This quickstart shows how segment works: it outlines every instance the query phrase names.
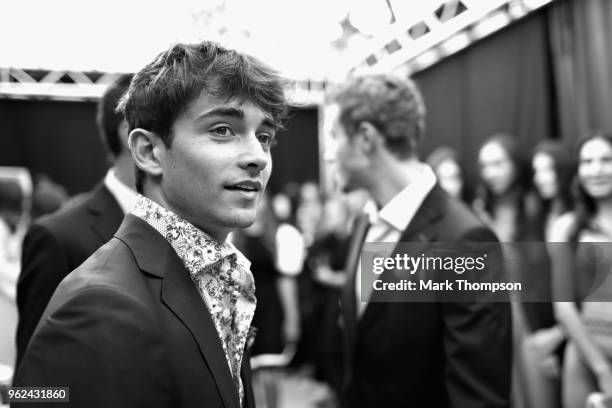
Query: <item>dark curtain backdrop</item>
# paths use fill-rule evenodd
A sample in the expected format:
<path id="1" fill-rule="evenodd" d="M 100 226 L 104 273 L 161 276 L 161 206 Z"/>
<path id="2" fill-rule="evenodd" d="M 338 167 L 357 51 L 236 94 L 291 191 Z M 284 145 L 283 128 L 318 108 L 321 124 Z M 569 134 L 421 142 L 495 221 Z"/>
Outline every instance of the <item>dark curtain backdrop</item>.
<path id="1" fill-rule="evenodd" d="M 22 100 L 0 100 L 0 166 L 22 166 L 28 168 L 32 175 L 46 174 L 54 181 L 66 187 L 71 195 L 90 189 L 105 173 L 107 164 L 104 147 L 98 136 L 95 123 L 95 104 L 90 102 L 26 101 Z"/>
<path id="2" fill-rule="evenodd" d="M 272 151 L 273 165 L 273 170 L 268 190 L 275 193 L 283 190 L 286 184 L 294 181 L 300 183 L 308 181 L 319 182 L 319 176 L 318 108 L 301 108 L 292 111 L 285 130 L 278 133 L 278 143 Z"/>
<path id="3" fill-rule="evenodd" d="M 536 13 L 505 28 L 499 32 L 476 43 L 464 50 L 413 76 L 422 91 L 427 109 L 426 135 L 422 147 L 421 154 L 424 158 L 435 146 L 446 145 L 455 148 L 463 157 L 469 176 L 473 179 L 476 173 L 477 149 L 484 139 L 497 132 L 509 133 L 516 137 L 526 157 L 538 141 L 557 136 L 554 102 L 555 93 L 551 70 L 546 20 L 547 14 L 545 10 Z"/>
<path id="4" fill-rule="evenodd" d="M 32 174 L 47 174 L 55 181 L 66 187 L 70 195 L 89 190 L 103 177 L 108 166 L 103 145 L 98 135 L 95 120 L 96 103 L 91 102 L 28 101 L 19 100 L 0 100 L 0 166 L 20 166 L 28 168 Z M 276 191 L 289 181 L 297 181 L 318 180 L 318 168 L 317 109 L 303 109 L 294 110 L 285 130 L 280 132 L 278 145 L 273 149 L 274 169 L 270 184 L 270 188 Z"/>
<path id="5" fill-rule="evenodd" d="M 448 145 L 457 149 L 463 156 L 470 178 L 475 176 L 477 148 L 485 138 L 496 132 L 508 132 L 517 138 L 526 157 L 536 143 L 545 138 L 562 138 L 570 143 L 591 128 L 612 129 L 612 0 L 557 0 L 541 10 L 472 45 L 465 50 L 413 76 L 423 92 L 427 108 L 427 130 L 421 153 L 424 158 L 435 146 Z M 106 163 L 103 149 L 95 128 L 95 104 L 91 102 L 19 101 L 0 99 L 0 165 L 26 166 L 34 173 L 46 173 L 73 193 L 89 189 L 104 174 Z M 273 152 L 275 169 L 269 186 L 272 191 L 278 191 L 289 181 L 318 180 L 318 122 L 316 109 L 298 109 L 294 113 Z"/>
<path id="6" fill-rule="evenodd" d="M 593 129 L 604 129 L 612 132 L 612 0 L 557 0 L 549 10 L 549 27 L 558 102 L 557 107 L 559 114 L 560 132 L 567 141 L 574 141 Z"/>

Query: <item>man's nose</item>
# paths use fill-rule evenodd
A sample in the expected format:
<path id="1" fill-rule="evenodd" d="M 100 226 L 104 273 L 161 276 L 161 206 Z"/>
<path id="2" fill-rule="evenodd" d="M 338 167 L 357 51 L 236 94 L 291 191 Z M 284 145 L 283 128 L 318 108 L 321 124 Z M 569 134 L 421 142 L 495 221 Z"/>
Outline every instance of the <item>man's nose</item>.
<path id="1" fill-rule="evenodd" d="M 242 168 L 260 171 L 266 168 L 271 158 L 254 133 L 245 138 L 245 141 L 243 145 L 243 150 L 240 159 L 240 165 Z"/>

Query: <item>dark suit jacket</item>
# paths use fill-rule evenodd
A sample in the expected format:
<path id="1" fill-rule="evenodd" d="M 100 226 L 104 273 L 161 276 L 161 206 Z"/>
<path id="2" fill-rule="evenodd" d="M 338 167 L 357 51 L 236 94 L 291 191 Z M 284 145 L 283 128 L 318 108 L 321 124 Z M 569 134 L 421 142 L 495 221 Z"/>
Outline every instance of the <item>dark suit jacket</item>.
<path id="1" fill-rule="evenodd" d="M 18 369 L 14 383 L 18 386 L 70 386 L 70 404 L 58 405 L 74 408 L 116 407 L 135 408 L 176 407 L 239 408 L 239 399 L 222 346 L 210 314 L 187 270 L 174 250 L 159 233 L 138 217 L 127 215 L 115 237 L 92 255 L 89 259 L 62 281 L 44 313 Z M 250 378 L 249 355 L 244 353 L 242 370 L 246 407 L 254 407 Z M 29 406 L 19 403 L 20 408 Z"/>
<path id="2" fill-rule="evenodd" d="M 343 296 L 343 310 L 346 332 L 351 336 L 346 343 L 348 359 L 347 385 L 343 397 L 345 407 L 365 407 L 500 408 L 509 406 L 511 354 L 511 323 L 509 303 L 466 302 L 370 302 L 357 322 L 351 313 L 355 300 L 353 279 Z M 437 184 L 426 198 L 408 227 L 402 234 L 400 242 L 497 242 L 496 237 L 462 204 L 452 199 Z"/>
<path id="3" fill-rule="evenodd" d="M 66 275 L 75 269 L 92 254 L 110 239 L 117 230 L 123 219 L 124 215 L 118 203 L 104 184 L 100 183 L 90 192 L 81 197 L 76 198 L 54 214 L 43 217 L 33 223 L 24 239 L 22 255 L 22 267 L 17 286 L 17 303 L 19 314 L 17 333 L 17 366 L 20 361 L 40 317 L 57 286 Z"/>

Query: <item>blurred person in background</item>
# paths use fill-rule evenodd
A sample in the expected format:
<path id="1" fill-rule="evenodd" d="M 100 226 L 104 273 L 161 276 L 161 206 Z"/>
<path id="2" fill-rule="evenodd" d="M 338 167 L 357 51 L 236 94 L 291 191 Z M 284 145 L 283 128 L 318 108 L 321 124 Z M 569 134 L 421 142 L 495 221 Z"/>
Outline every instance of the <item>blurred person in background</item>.
<path id="1" fill-rule="evenodd" d="M 13 370 L 15 355 L 14 338 L 17 320 L 15 305 L 16 285 L 20 267 L 20 258 L 22 242 L 29 219 L 28 202 L 26 194 L 16 179 L 0 178 L 0 387 Z"/>
<path id="2" fill-rule="evenodd" d="M 456 150 L 446 146 L 440 146 L 432 151 L 426 160 L 436 175 L 438 182 L 443 189 L 451 196 L 461 200 L 465 203 L 471 203 L 473 199 L 472 191 L 468 183 L 465 170 L 460 156 Z"/>
<path id="3" fill-rule="evenodd" d="M 572 183 L 577 169 L 568 148 L 560 141 L 554 140 L 546 140 L 537 145 L 534 150 L 531 161 L 533 176 L 533 185 L 537 194 L 537 211 L 536 220 L 542 224 L 538 227 L 543 241 L 550 241 L 551 228 L 557 218 L 573 209 Z"/>
<path id="4" fill-rule="evenodd" d="M 61 185 L 53 181 L 50 177 L 45 174 L 39 174 L 34 177 L 32 200 L 31 220 L 35 220 L 44 215 L 52 213 L 56 211 L 65 203 L 69 200 L 69 196 L 67 190 Z"/>
<path id="5" fill-rule="evenodd" d="M 321 217 L 322 209 L 322 202 L 319 187 L 315 182 L 305 182 L 300 186 L 299 193 L 299 198 L 297 206 L 296 215 L 297 226 L 303 235 L 306 247 L 310 247 L 315 237 L 318 224 Z"/>
<path id="6" fill-rule="evenodd" d="M 510 310 L 507 303 L 468 301 L 446 302 L 388 302 L 373 298 L 381 295 L 360 284 L 361 271 L 358 260 L 363 242 L 440 242 L 457 243 L 497 241 L 493 233 L 463 204 L 449 196 L 439 185 L 431 168 L 420 161 L 417 152 L 425 131 L 425 109 L 420 92 L 412 81 L 386 74 L 350 78 L 328 97 L 329 110 L 332 114 L 332 135 L 335 140 L 335 158 L 345 192 L 365 188 L 377 205 L 378 211 L 369 230 L 365 227 L 368 217 L 360 215 L 350 243 L 347 264 L 347 281 L 342 294 L 343 327 L 346 339 L 346 383 L 342 399 L 345 407 L 438 407 L 509 407 L 511 349 Z M 381 274 L 381 279 L 393 279 L 394 270 Z M 389 246 L 390 256 L 398 250 Z"/>
<path id="7" fill-rule="evenodd" d="M 274 213 L 270 200 L 265 193 L 259 203 L 255 220 L 250 227 L 232 233 L 232 241 L 236 246 L 251 262 L 251 269 L 256 284 L 257 304 L 252 323 L 255 333 L 254 341 L 250 350 L 252 367 L 259 370 L 254 372 L 254 386 L 263 391 L 265 398 L 256 403 L 269 407 L 277 407 L 280 387 L 287 375 L 286 371 L 274 370 L 280 368 L 286 368 L 291 363 L 301 331 L 301 317 L 299 307 L 299 297 L 297 285 L 297 276 L 301 271 L 301 267 L 283 265 L 280 257 L 290 258 L 303 256 L 303 247 L 303 242 L 292 242 L 291 235 L 282 237 L 279 228 L 281 224 Z"/>
<path id="8" fill-rule="evenodd" d="M 338 323 L 340 315 L 339 305 L 341 289 L 346 283 L 346 275 L 344 269 L 346 258 L 348 254 L 348 246 L 351 222 L 355 214 L 351 213 L 347 196 L 338 194 L 331 195 L 324 201 L 323 210 L 317 227 L 314 241 L 309 249 L 308 256 L 309 269 L 313 275 L 314 285 L 314 314 L 318 321 L 318 340 L 315 346 L 315 377 L 331 386 L 338 396 L 341 392 L 342 380 L 342 350 L 341 333 Z"/>
<path id="9" fill-rule="evenodd" d="M 536 287 L 528 289 L 537 291 L 535 298 L 540 301 L 522 304 L 527 320 L 526 334 L 521 351 L 524 357 L 526 396 L 529 407 L 559 407 L 561 392 L 561 368 L 563 347 L 565 338 L 564 332 L 557 323 L 553 313 L 552 298 L 551 264 L 548 255 L 537 243 L 550 241 L 550 228 L 558 217 L 572 209 L 571 184 L 575 169 L 570 153 L 559 140 L 546 140 L 536 145 L 531 160 L 531 164 L 536 202 L 535 216 L 529 221 L 532 226 L 529 241 L 535 242 L 530 252 L 524 255 L 529 257 L 529 273 L 539 278 L 530 280 Z"/>
<path id="10" fill-rule="evenodd" d="M 476 197 L 474 203 L 475 212 L 494 230 L 501 242 L 514 242 L 522 240 L 527 226 L 528 208 L 527 194 L 529 190 L 529 181 L 527 168 L 515 138 L 507 134 L 495 134 L 486 139 L 481 145 L 478 151 L 478 161 L 480 176 L 480 182 L 476 190 Z"/>
<path id="11" fill-rule="evenodd" d="M 252 57 L 207 41 L 194 44 L 173 44 L 135 75 L 119 106 L 129 124 L 129 144 L 136 167 L 135 186 L 140 195 L 113 238 L 61 282 L 52 297 L 22 359 L 13 385 L 70 386 L 70 407 L 236 407 L 253 408 L 248 342 L 252 338 L 251 323 L 256 306 L 255 287 L 249 261 L 226 239 L 231 231 L 251 225 L 271 172 L 271 149 L 288 111 L 283 79 L 267 65 Z"/>
<path id="12" fill-rule="evenodd" d="M 232 233 L 232 240 L 238 249 L 250 260 L 257 291 L 258 303 L 252 323 L 257 332 L 250 352 L 254 356 L 262 354 L 280 354 L 288 343 L 295 345 L 299 338 L 300 332 L 300 321 L 296 275 L 302 270 L 295 265 L 288 267 L 279 258 L 283 252 L 283 257 L 290 258 L 298 258 L 303 257 L 302 243 L 291 243 L 279 230 L 280 224 L 274 213 L 269 198 L 265 194 L 260 201 L 256 219 L 250 227 Z"/>
<path id="13" fill-rule="evenodd" d="M 60 281 L 113 236 L 124 216 L 133 207 L 137 196 L 134 190 L 134 166 L 127 143 L 128 127 L 122 113 L 116 112 L 118 102 L 129 86 L 132 75 L 124 74 L 108 87 L 98 104 L 96 121 L 100 135 L 111 159 L 112 165 L 101 182 L 88 193 L 72 200 L 57 212 L 35 220 L 30 227 L 24 240 L 21 267 L 17 288 L 17 302 L 19 317 L 16 340 L 17 348 L 17 367 L 22 358 L 31 337 L 48 302 Z M 48 195 L 42 188 L 40 182 L 36 185 L 40 188 L 34 195 L 37 211 L 42 211 L 37 204 L 50 204 L 46 201 L 41 203 L 42 195 Z M 51 198 L 55 201 L 56 191 Z"/>
<path id="14" fill-rule="evenodd" d="M 302 276 L 302 272 L 306 255 L 306 246 L 303 234 L 296 225 L 296 213 L 297 209 L 289 196 L 280 192 L 274 196 L 270 215 L 275 215 L 277 223 L 274 234 L 275 254 L 275 264 L 282 277 L 278 283 L 282 294 L 283 307 L 286 313 L 294 314 L 295 307 L 294 302 L 298 300 L 298 316 L 288 316 L 284 321 L 284 330 L 285 340 L 291 343 L 301 340 L 302 328 L 302 312 L 300 304 L 302 299 L 299 287 L 299 281 Z"/>
<path id="15" fill-rule="evenodd" d="M 293 271 L 297 285 L 300 328 L 300 334 L 291 366 L 296 368 L 309 366 L 313 361 L 314 349 L 316 342 L 316 324 L 313 320 L 312 285 L 310 273 L 304 273 L 307 268 L 305 261 L 308 253 L 306 240 L 298 226 L 298 212 L 301 186 L 296 182 L 290 182 L 283 187 L 282 191 L 272 195 L 272 208 L 279 222 L 277 237 L 278 242 L 283 242 L 283 250 L 278 252 L 277 266 L 288 271 Z"/>
<path id="16" fill-rule="evenodd" d="M 477 214 L 495 233 L 502 243 L 531 242 L 533 230 L 533 199 L 530 195 L 530 184 L 528 166 L 515 138 L 511 135 L 499 133 L 485 139 L 478 150 L 478 160 L 480 181 L 477 187 L 474 208 Z M 523 298 L 516 296 L 512 301 L 513 343 L 513 406 L 517 408 L 529 407 L 529 387 L 525 357 L 523 352 L 525 336 L 528 332 L 528 322 L 530 318 L 539 314 L 529 303 L 522 302 Z M 541 268 L 535 267 L 533 262 L 541 262 L 546 260 L 538 258 L 532 260 L 529 254 L 525 252 L 526 245 L 504 245 L 504 253 L 506 270 L 511 281 L 522 282 L 526 290 L 536 290 L 549 287 L 541 285 Z M 542 298 L 546 297 L 546 293 L 541 293 Z"/>
<path id="17" fill-rule="evenodd" d="M 0 179 L 0 292 L 12 302 L 15 298 L 15 286 L 19 272 L 21 248 L 23 239 L 29 218 L 29 214 L 24 207 L 25 197 L 21 186 L 17 181 L 6 179 Z"/>
<path id="18" fill-rule="evenodd" d="M 575 209 L 557 219 L 552 228 L 549 247 L 553 268 L 554 307 L 557 319 L 562 326 L 568 338 L 563 365 L 563 388 L 562 399 L 564 408 L 584 407 L 588 394 L 598 391 L 612 397 L 612 265 L 610 245 L 612 241 L 612 133 L 595 132 L 579 141 L 577 148 L 577 176 Z"/>

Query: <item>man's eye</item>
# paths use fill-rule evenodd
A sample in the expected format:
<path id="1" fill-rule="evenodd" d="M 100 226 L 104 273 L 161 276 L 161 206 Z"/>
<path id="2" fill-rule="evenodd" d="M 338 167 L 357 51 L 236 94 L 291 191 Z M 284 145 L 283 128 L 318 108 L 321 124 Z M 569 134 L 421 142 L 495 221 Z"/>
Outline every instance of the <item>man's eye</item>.
<path id="1" fill-rule="evenodd" d="M 261 134 L 257 136 L 261 144 L 266 147 L 271 147 L 275 146 L 277 141 L 275 137 L 269 134 Z"/>
<path id="2" fill-rule="evenodd" d="M 213 129 L 212 128 L 212 132 L 216 135 L 224 137 L 232 136 L 233 134 L 232 130 L 230 127 L 226 126 L 220 126 Z"/>

